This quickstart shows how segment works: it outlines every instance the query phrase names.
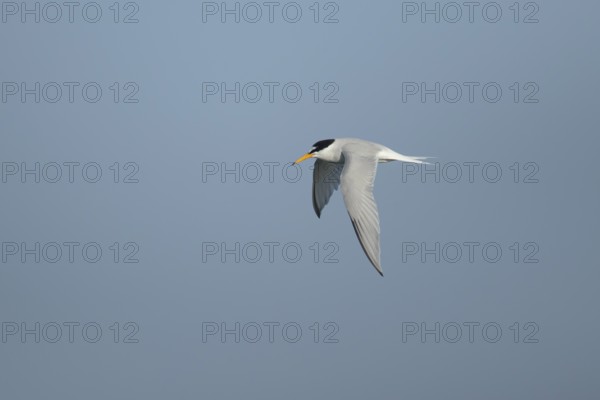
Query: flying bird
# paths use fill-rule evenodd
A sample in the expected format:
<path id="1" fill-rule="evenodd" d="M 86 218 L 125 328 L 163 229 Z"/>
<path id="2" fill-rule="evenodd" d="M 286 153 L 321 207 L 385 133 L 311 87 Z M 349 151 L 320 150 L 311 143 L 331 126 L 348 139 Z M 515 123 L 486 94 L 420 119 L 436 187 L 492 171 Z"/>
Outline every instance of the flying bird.
<path id="1" fill-rule="evenodd" d="M 421 164 L 429 157 L 411 157 L 400 154 L 380 144 L 359 139 L 349 138 L 340 138 L 317 141 L 312 147 L 310 151 L 296 160 L 294 165 L 310 158 L 316 158 L 313 174 L 312 200 L 314 210 L 319 218 L 334 191 L 340 186 L 346 208 L 359 241 L 366 255 L 379 274 L 383 276 L 380 260 L 380 231 L 378 211 L 373 194 L 373 187 L 378 163 L 398 161 Z"/>

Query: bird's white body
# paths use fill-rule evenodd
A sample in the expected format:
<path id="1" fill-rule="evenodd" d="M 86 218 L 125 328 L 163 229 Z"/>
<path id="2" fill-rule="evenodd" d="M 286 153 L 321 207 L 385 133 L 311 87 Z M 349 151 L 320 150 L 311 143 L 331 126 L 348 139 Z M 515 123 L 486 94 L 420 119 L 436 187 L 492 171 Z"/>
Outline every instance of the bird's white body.
<path id="1" fill-rule="evenodd" d="M 422 164 L 427 157 L 412 157 L 403 155 L 394 151 L 383 145 L 355 138 L 326 139 L 314 144 L 311 151 L 296 161 L 298 163 L 309 158 L 316 158 L 313 174 L 313 206 L 318 218 L 333 193 L 340 185 L 348 213 L 360 243 L 365 253 L 378 272 L 383 276 L 380 260 L 380 233 L 378 211 L 373 195 L 373 187 L 378 163 L 393 161 L 411 162 Z"/>
<path id="2" fill-rule="evenodd" d="M 334 163 L 344 162 L 344 148 L 353 147 L 360 148 L 360 154 L 372 156 L 376 158 L 379 163 L 394 161 L 400 161 L 416 163 L 421 163 L 428 157 L 414 157 L 406 156 L 396 152 L 389 148 L 380 144 L 356 138 L 337 138 L 331 145 L 315 154 L 315 158 Z"/>

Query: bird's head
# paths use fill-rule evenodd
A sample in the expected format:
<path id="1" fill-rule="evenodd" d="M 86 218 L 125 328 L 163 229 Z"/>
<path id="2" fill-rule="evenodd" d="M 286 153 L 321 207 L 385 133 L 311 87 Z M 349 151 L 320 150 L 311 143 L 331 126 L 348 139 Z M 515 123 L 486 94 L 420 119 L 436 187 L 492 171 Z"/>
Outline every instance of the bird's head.
<path id="1" fill-rule="evenodd" d="M 298 164 L 307 159 L 312 158 L 324 159 L 326 160 L 331 157 L 328 153 L 330 152 L 331 148 L 330 146 L 334 143 L 335 139 L 325 139 L 327 140 L 322 140 L 315 143 L 312 147 L 310 151 L 299 158 L 293 164 Z"/>

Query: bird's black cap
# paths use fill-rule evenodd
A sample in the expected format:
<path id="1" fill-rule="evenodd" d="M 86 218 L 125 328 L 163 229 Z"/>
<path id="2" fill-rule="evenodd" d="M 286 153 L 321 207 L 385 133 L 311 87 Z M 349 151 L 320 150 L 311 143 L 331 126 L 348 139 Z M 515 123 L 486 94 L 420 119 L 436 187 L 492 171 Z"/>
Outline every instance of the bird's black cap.
<path id="1" fill-rule="evenodd" d="M 322 140 L 317 142 L 313 145 L 313 149 L 310 152 L 310 154 L 317 152 L 326 148 L 330 146 L 335 140 L 333 139 L 325 139 L 327 140 Z"/>

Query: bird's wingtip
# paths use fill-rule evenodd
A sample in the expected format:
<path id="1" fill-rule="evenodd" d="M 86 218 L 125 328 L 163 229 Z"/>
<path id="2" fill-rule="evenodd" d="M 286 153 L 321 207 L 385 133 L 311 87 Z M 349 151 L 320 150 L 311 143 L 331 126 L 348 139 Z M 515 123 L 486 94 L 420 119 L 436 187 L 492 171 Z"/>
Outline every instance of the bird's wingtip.
<path id="1" fill-rule="evenodd" d="M 380 264 L 375 262 L 371 261 L 373 266 L 374 266 L 376 271 L 377 271 L 379 275 L 383 277 L 384 275 Z"/>

